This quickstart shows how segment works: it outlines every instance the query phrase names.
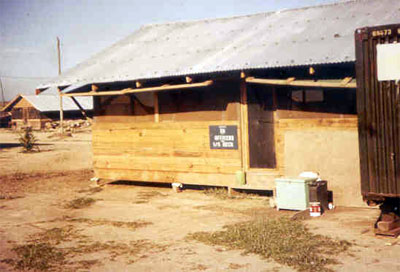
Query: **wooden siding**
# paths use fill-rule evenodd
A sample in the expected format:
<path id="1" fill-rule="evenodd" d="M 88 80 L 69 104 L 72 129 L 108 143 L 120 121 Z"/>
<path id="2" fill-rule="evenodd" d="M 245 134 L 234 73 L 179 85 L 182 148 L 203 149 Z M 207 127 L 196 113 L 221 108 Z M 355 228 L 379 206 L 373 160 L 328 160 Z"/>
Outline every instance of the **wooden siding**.
<path id="1" fill-rule="evenodd" d="M 169 182 L 174 181 L 210 185 L 218 184 L 216 177 L 224 177 L 221 181 L 226 180 L 226 174 L 230 183 L 235 181 L 234 176 L 236 172 L 241 170 L 241 160 L 240 149 L 234 150 L 212 150 L 209 146 L 209 125 L 235 125 L 239 127 L 239 121 L 188 122 L 161 123 L 147 122 L 131 123 L 129 119 L 118 118 L 116 122 L 105 122 L 102 117 L 96 117 L 93 127 L 93 160 L 96 176 L 103 178 L 124 179 L 143 181 Z M 201 178 L 202 174 L 210 174 L 214 177 Z M 110 121 L 109 115 L 106 120 Z"/>
<path id="2" fill-rule="evenodd" d="M 215 101 L 215 106 L 209 98 L 193 92 L 184 93 L 191 99 L 185 100 L 178 93 L 151 95 L 161 104 L 158 112 L 154 103 L 143 97 L 145 107 L 141 106 L 140 111 L 131 110 L 136 106 L 128 98 L 96 100 L 97 114 L 94 119 L 93 132 L 93 158 L 96 177 L 105 179 L 168 183 L 179 182 L 186 184 L 226 186 L 237 188 L 274 190 L 275 178 L 281 176 L 296 176 L 304 170 L 320 171 L 321 176 L 328 180 L 337 205 L 360 206 L 359 174 L 357 170 L 358 159 L 342 152 L 349 150 L 357 152 L 357 117 L 353 114 L 326 112 L 306 112 L 294 110 L 272 108 L 271 125 L 273 129 L 276 158 L 275 168 L 248 167 L 250 162 L 245 159 L 249 151 L 248 146 L 242 142 L 243 133 L 240 128 L 245 126 L 243 110 L 247 110 L 246 99 L 239 100 L 239 88 L 229 88 L 237 91 L 237 96 L 228 96 L 228 88 Z M 235 150 L 227 150 L 209 149 L 209 125 L 236 125 L 239 149 Z M 246 184 L 239 184 L 235 175 L 240 171 L 246 171 Z M 98 110 L 103 106 L 99 102 L 105 103 L 108 112 Z M 174 104 L 166 103 L 175 98 Z M 330 154 L 334 154 L 335 158 L 330 158 Z M 346 194 L 346 188 L 352 193 Z M 331 145 L 328 139 L 336 144 Z M 255 140 L 251 136 L 248 141 Z M 270 147 L 264 148 L 268 151 Z"/>

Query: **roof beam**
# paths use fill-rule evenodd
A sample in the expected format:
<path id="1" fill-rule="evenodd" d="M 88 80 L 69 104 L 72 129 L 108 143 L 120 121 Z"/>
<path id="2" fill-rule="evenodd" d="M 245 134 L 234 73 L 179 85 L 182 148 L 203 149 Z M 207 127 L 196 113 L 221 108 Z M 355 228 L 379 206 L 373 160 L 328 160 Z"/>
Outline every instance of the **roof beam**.
<path id="1" fill-rule="evenodd" d="M 98 91 L 99 87 L 96 85 L 92 84 L 91 87 L 91 91 L 94 92 Z"/>
<path id="2" fill-rule="evenodd" d="M 134 93 L 150 92 L 155 91 L 162 91 L 180 89 L 203 87 L 209 86 L 213 84 L 213 80 L 208 80 L 203 82 L 197 83 L 184 84 L 172 85 L 164 85 L 155 87 L 139 88 L 136 89 L 128 88 L 118 91 L 87 92 L 81 93 L 64 93 L 60 95 L 70 97 L 75 96 L 101 96 L 118 95 L 122 95 Z"/>
<path id="3" fill-rule="evenodd" d="M 251 83 L 271 85 L 293 86 L 300 87 L 312 87 L 335 88 L 356 88 L 356 82 L 352 82 L 352 78 L 348 78 L 336 80 L 320 80 L 316 81 L 312 80 L 296 80 L 295 78 L 281 79 L 266 79 L 251 77 L 247 77 L 245 82 Z"/>
<path id="4" fill-rule="evenodd" d="M 192 83 L 193 81 L 193 79 L 191 77 L 187 76 L 185 78 L 186 83 Z"/>

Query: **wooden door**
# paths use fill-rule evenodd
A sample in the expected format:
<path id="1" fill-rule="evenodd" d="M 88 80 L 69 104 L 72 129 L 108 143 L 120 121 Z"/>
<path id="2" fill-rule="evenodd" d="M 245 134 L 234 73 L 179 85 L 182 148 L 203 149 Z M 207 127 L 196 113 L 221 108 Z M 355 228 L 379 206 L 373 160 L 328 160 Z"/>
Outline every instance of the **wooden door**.
<path id="1" fill-rule="evenodd" d="M 273 96 L 273 88 L 268 86 L 254 85 L 248 85 L 248 123 L 249 145 L 249 158 L 250 168 L 276 168 L 276 162 L 274 138 L 274 117 L 273 113 L 274 109 Z"/>

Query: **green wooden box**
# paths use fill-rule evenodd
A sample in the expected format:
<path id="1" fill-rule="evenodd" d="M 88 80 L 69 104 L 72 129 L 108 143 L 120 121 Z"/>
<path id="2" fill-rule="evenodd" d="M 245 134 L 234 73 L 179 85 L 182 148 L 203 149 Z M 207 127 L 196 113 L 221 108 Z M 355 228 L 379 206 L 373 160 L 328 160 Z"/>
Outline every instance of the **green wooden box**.
<path id="1" fill-rule="evenodd" d="M 297 178 L 283 177 L 275 179 L 276 191 L 276 199 L 277 209 L 300 210 L 305 210 L 309 208 L 309 183 L 313 182 L 315 179 L 296 177 Z"/>

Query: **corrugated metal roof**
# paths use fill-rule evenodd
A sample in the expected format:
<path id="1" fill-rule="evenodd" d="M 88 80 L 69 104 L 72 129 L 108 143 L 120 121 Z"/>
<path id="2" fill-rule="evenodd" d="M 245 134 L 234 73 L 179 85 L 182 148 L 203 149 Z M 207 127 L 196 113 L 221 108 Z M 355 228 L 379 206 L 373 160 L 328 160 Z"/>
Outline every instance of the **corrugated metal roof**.
<path id="1" fill-rule="evenodd" d="M 60 105 L 59 96 L 53 95 L 22 95 L 23 99 L 24 98 L 30 103 L 38 110 L 42 112 L 60 111 Z M 88 110 L 93 110 L 93 101 L 92 97 L 76 97 L 76 99 L 83 109 Z M 70 97 L 63 97 L 63 111 L 75 111 L 79 109 Z"/>
<path id="2" fill-rule="evenodd" d="M 399 23 L 400 0 L 357 0 L 326 5 L 227 18 L 196 21 L 159 24 L 144 26 L 126 38 L 70 70 L 58 78 L 39 87 L 40 88 L 57 85 L 86 84 L 156 78 L 179 75 L 252 69 L 349 62 L 355 61 L 354 36 L 355 29 L 360 27 L 395 23 Z"/>
<path id="3" fill-rule="evenodd" d="M 39 93 L 40 96 L 45 95 L 59 95 L 59 91 L 57 87 L 56 86 L 52 86 L 44 90 L 42 91 L 44 92 Z M 87 86 L 89 84 L 74 84 L 62 89 L 61 92 L 63 93 L 67 93 L 74 90 Z"/>

